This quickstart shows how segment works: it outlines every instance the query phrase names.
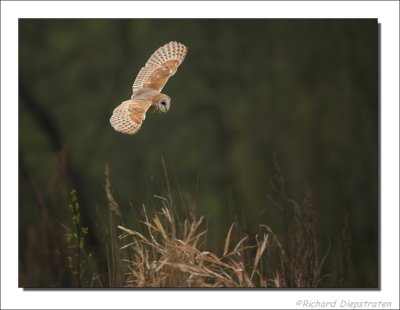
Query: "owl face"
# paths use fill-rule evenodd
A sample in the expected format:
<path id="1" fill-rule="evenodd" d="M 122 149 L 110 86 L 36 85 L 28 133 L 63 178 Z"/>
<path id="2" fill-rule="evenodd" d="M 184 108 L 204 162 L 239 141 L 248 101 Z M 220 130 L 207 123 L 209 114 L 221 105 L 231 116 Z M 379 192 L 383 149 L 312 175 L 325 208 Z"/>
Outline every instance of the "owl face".
<path id="1" fill-rule="evenodd" d="M 161 93 L 160 99 L 159 97 L 158 101 L 155 106 L 157 111 L 165 113 L 170 109 L 171 98 L 169 96 L 162 94 Z"/>

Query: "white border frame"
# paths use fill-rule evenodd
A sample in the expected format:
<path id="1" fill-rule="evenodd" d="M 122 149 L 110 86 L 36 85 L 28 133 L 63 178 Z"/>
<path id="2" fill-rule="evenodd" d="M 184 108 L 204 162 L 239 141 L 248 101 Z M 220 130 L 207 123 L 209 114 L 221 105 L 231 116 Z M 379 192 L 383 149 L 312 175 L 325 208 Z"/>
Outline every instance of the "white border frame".
<path id="1" fill-rule="evenodd" d="M 392 303 L 390 309 L 399 309 L 399 40 L 399 3 L 395 1 L 351 1 L 323 2 L 309 1 L 231 2 L 225 1 L 211 2 L 141 2 L 115 1 L 53 2 L 39 1 L 1 2 L 1 298 L 1 308 L 27 308 L 31 309 L 82 308 L 111 309 L 144 308 L 226 308 L 235 309 L 242 308 L 307 309 L 299 301 L 337 301 L 336 307 L 326 307 L 330 309 L 344 309 L 340 305 L 340 300 L 359 302 L 367 301 L 375 302 L 379 301 Z M 18 18 L 139 18 L 157 18 L 175 17 L 196 18 L 376 18 L 381 25 L 381 285 L 381 291 L 296 290 L 186 291 L 171 290 L 143 291 L 137 290 L 115 291 L 24 291 L 18 287 L 18 148 Z"/>

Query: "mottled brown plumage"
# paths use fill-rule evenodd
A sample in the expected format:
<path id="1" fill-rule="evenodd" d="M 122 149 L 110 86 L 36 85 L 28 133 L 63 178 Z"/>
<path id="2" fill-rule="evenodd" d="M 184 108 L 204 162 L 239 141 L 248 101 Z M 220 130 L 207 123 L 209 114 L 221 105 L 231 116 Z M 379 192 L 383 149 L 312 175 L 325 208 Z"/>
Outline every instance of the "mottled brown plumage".
<path id="1" fill-rule="evenodd" d="M 123 102 L 114 110 L 110 120 L 112 127 L 119 132 L 129 134 L 135 134 L 140 128 L 146 116 L 147 111 L 152 105 L 157 111 L 164 112 L 168 112 L 170 105 L 170 99 L 167 95 L 159 93 L 170 77 L 176 73 L 178 67 L 183 61 L 187 53 L 187 49 L 183 44 L 173 41 L 161 47 L 152 54 L 144 67 L 142 67 L 133 84 L 132 91 L 133 91 L 131 99 Z"/>

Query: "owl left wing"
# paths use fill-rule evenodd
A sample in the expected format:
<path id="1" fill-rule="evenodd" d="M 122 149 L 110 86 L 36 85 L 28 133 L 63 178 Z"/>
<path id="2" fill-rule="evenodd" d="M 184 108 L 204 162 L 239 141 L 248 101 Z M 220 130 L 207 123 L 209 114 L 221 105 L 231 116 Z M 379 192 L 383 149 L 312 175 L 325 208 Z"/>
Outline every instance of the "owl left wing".
<path id="1" fill-rule="evenodd" d="M 129 134 L 134 134 L 139 131 L 142 124 L 146 117 L 146 113 L 151 105 L 151 100 L 142 99 L 138 99 L 132 98 L 132 99 L 122 102 L 118 107 L 114 109 L 113 114 L 110 119 L 111 126 L 117 131 L 122 133 Z"/>
<path id="2" fill-rule="evenodd" d="M 147 88 L 160 92 L 170 77 L 175 74 L 178 67 L 183 61 L 187 52 L 186 46 L 178 42 L 172 41 L 157 49 L 151 56 L 144 67 L 140 71 L 134 82 L 132 89 L 133 91 L 133 97 L 140 89 Z"/>

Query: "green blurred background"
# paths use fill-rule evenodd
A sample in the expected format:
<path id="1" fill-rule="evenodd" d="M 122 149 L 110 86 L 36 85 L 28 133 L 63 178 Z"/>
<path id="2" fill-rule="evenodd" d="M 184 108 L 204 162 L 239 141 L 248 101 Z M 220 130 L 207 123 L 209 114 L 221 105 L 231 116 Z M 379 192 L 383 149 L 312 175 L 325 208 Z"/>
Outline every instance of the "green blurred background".
<path id="1" fill-rule="evenodd" d="M 120 206 L 126 226 L 136 228 L 142 204 L 157 208 L 156 195 L 165 195 L 165 184 L 161 158 L 165 160 L 173 192 L 186 201 L 195 202 L 197 214 L 206 216 L 209 248 L 219 250 L 233 220 L 239 221 L 244 232 L 254 236 L 261 222 L 279 230 L 279 213 L 269 197 L 275 154 L 282 169 L 288 191 L 294 199 L 301 201 L 305 190 L 311 189 L 317 213 L 321 257 L 330 244 L 337 246 L 347 214 L 351 233 L 351 267 L 347 287 L 378 287 L 379 277 L 379 202 L 378 198 L 379 120 L 378 78 L 379 35 L 377 19 L 344 20 L 216 19 L 20 19 L 19 26 L 19 285 L 25 287 L 68 286 L 60 280 L 64 270 L 63 243 L 64 225 L 69 225 L 68 192 L 73 188 L 77 190 L 83 221 L 91 229 L 88 244 L 94 251 L 104 247 L 105 233 L 101 228 L 107 221 L 107 202 L 104 191 L 104 166 L 109 164 L 114 195 Z M 116 133 L 108 122 L 113 109 L 131 96 L 131 86 L 139 70 L 157 48 L 172 40 L 180 41 L 188 47 L 188 56 L 162 91 L 173 99 L 168 114 L 149 113 L 139 133 L 133 136 Z M 325 286 L 337 286 L 333 280 Z"/>

